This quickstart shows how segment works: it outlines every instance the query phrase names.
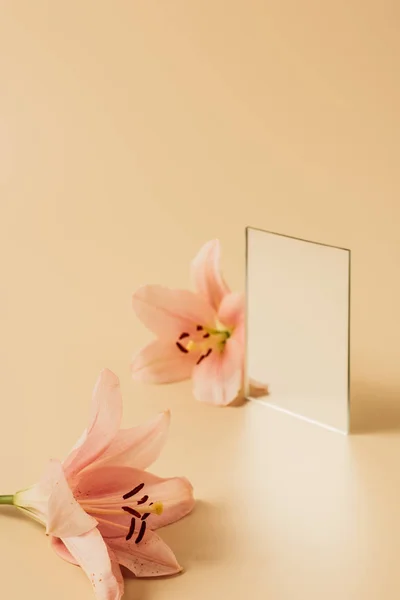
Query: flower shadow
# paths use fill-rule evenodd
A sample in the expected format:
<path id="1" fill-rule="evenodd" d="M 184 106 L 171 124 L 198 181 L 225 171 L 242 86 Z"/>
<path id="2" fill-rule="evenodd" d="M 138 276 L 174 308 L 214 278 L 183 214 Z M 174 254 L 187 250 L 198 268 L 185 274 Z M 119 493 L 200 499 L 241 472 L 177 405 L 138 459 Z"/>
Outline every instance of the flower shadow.
<path id="1" fill-rule="evenodd" d="M 184 570 L 189 569 L 192 563 L 218 561 L 224 554 L 226 545 L 223 540 L 223 536 L 218 534 L 223 522 L 223 507 L 200 500 L 198 500 L 193 511 L 190 515 L 178 522 L 161 530 L 162 539 L 172 548 Z"/>
<path id="2" fill-rule="evenodd" d="M 156 578 L 137 578 L 130 576 L 128 572 L 124 571 L 126 590 L 125 597 L 129 600 L 137 600 L 135 599 L 148 600 L 154 596 L 154 587 L 158 584 L 181 576 L 190 571 L 192 566 L 196 563 L 216 563 L 229 551 L 230 541 L 224 539 L 221 530 L 223 522 L 223 508 L 217 505 L 198 500 L 192 513 L 178 522 L 156 531 L 172 549 L 183 568 L 183 572 L 174 576 Z"/>
<path id="3" fill-rule="evenodd" d="M 229 407 L 240 407 L 247 403 L 250 400 L 265 398 L 270 395 L 268 385 L 260 383 L 254 381 L 248 386 L 247 390 L 244 386 L 240 392 L 235 400 L 229 404 Z"/>
<path id="4" fill-rule="evenodd" d="M 26 521 L 30 526 L 39 529 L 43 534 L 43 525 L 29 517 L 22 511 L 11 505 L 1 505 L 1 515 L 8 519 L 13 519 L 17 521 Z"/>

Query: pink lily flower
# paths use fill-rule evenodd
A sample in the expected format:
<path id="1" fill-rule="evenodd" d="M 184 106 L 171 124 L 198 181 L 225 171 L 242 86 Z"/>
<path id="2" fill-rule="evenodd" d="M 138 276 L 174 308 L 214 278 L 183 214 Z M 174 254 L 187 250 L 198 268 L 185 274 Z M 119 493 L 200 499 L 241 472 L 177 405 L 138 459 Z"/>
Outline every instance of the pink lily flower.
<path id="1" fill-rule="evenodd" d="M 53 547 L 60 557 L 82 567 L 92 583 L 97 600 L 120 600 L 125 588 L 119 564 L 123 565 L 139 578 L 177 574 L 181 569 L 172 551 L 153 530 L 186 516 L 194 506 L 192 487 L 185 478 L 162 479 L 144 470 L 158 457 L 166 438 L 170 414 L 166 412 L 147 424 L 127 429 L 119 429 L 122 415 L 122 401 L 118 378 L 110 371 L 104 370 L 97 381 L 92 400 L 91 420 L 88 427 L 63 463 L 56 460 L 50 461 L 44 475 L 37 484 L 12 496 L 0 496 L 0 503 L 12 503 L 25 513 L 45 525 Z"/>
<path id="2" fill-rule="evenodd" d="M 133 296 L 133 308 L 145 326 L 158 337 L 142 349 L 134 358 L 131 366 L 133 378 L 138 381 L 157 384 L 176 382 L 192 378 L 195 397 L 200 401 L 222 406 L 230 404 L 243 393 L 245 345 L 245 306 L 243 294 L 231 292 L 220 272 L 220 245 L 217 239 L 205 244 L 192 262 L 191 273 L 196 292 L 185 290 L 174 290 L 158 285 L 146 285 L 139 288 Z M 265 386 L 252 382 L 253 387 L 265 391 Z"/>

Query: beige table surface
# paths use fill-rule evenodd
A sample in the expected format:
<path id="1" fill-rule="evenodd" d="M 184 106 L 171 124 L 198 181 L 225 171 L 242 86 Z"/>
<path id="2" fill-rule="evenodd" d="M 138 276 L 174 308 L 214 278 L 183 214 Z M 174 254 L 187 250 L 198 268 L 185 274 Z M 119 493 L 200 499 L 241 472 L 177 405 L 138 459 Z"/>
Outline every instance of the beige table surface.
<path id="1" fill-rule="evenodd" d="M 400 589 L 400 493 L 399 246 L 400 192 L 398 161 L 400 149 L 399 6 L 390 0 L 340 0 L 336 2 L 259 0 L 145 1 L 72 0 L 68 2 L 6 0 L 0 3 L 0 356 L 0 493 L 8 494 L 35 481 L 49 456 L 63 458 L 85 426 L 92 387 L 101 368 L 108 367 L 120 376 L 124 397 L 124 425 L 137 423 L 168 407 L 173 412 L 170 439 L 154 470 L 161 475 L 185 475 L 192 481 L 198 501 L 193 515 L 161 532 L 185 567 L 185 574 L 168 580 L 128 582 L 127 600 L 242 600 L 246 598 L 282 600 L 396 600 Z M 233 289 L 244 289 L 244 229 L 246 224 L 353 249 L 352 314 L 353 436 L 344 437 L 254 404 L 222 411 L 193 401 L 189 382 L 160 389 L 133 384 L 129 375 L 130 356 L 151 337 L 132 314 L 129 298 L 138 285 L 149 282 L 186 287 L 190 260 L 205 240 L 221 238 L 224 272 Z M 89 600 L 93 593 L 82 572 L 60 560 L 51 550 L 41 529 L 5 508 L 0 510 L 0 596 L 12 600 Z"/>
<path id="2" fill-rule="evenodd" d="M 250 594 L 256 598 L 272 597 L 281 600 L 297 598 L 358 599 L 397 598 L 400 585 L 397 563 L 400 527 L 398 500 L 399 477 L 397 456 L 400 451 L 399 433 L 390 431 L 373 432 L 349 438 L 317 427 L 254 403 L 236 409 L 216 410 L 191 401 L 188 386 L 184 385 L 162 391 L 137 389 L 134 394 L 131 385 L 125 383 L 126 422 L 138 421 L 169 405 L 173 416 L 170 439 L 154 471 L 163 475 L 185 474 L 192 481 L 198 503 L 191 516 L 161 531 L 163 537 L 172 547 L 185 570 L 182 575 L 165 580 L 130 580 L 126 587 L 126 598 L 156 600 L 171 598 L 218 599 L 223 595 L 238 600 Z M 31 401 L 12 401 L 6 429 L 2 428 L 2 478 L 6 492 L 35 479 L 47 454 L 61 457 L 80 428 L 70 415 L 83 417 L 86 408 L 73 390 L 76 377 L 58 384 L 53 376 L 41 372 L 24 383 L 33 390 Z M 1 510 L 2 593 L 8 598 L 92 598 L 91 588 L 82 572 L 62 561 L 52 552 L 40 526 L 15 515 L 10 510 Z M 80 378 L 80 389 L 89 392 L 87 375 Z"/>

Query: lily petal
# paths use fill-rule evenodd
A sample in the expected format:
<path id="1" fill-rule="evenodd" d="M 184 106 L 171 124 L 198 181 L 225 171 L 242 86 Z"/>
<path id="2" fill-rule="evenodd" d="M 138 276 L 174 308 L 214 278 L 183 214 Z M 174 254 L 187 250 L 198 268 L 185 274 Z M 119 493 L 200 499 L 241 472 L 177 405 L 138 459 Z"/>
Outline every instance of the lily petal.
<path id="1" fill-rule="evenodd" d="M 111 562 L 112 572 L 118 584 L 119 588 L 120 597 L 122 597 L 124 593 L 125 585 L 124 580 L 118 560 L 114 552 L 111 548 L 107 546 L 108 551 Z"/>
<path id="2" fill-rule="evenodd" d="M 226 295 L 223 299 L 220 306 L 218 314 L 218 320 L 222 323 L 229 327 L 235 327 L 232 336 L 240 345 L 242 349 L 242 355 L 244 360 L 245 334 L 245 301 L 244 294 L 234 292 Z"/>
<path id="3" fill-rule="evenodd" d="M 172 551 L 162 539 L 157 534 L 148 529 L 144 538 L 139 544 L 135 544 L 133 539 L 126 541 L 125 537 L 115 538 L 109 540 L 109 544 L 116 556 L 119 563 L 128 569 L 138 577 L 154 577 L 171 575 L 180 572 L 182 569 L 178 563 Z"/>
<path id="4" fill-rule="evenodd" d="M 149 529 L 158 529 L 162 527 L 173 523 L 181 519 L 187 515 L 193 510 L 195 503 L 192 486 L 186 478 L 182 477 L 167 478 L 163 479 L 152 475 L 154 481 L 146 486 L 146 492 L 150 497 L 154 498 L 163 503 L 163 511 L 161 515 L 150 515 L 147 521 Z"/>
<path id="5" fill-rule="evenodd" d="M 78 500 L 89 501 L 91 506 L 90 512 L 97 517 L 95 508 L 120 509 L 124 494 L 144 482 L 143 494 L 147 494 L 153 502 L 160 500 L 163 504 L 163 511 L 161 515 L 151 515 L 147 520 L 147 524 L 152 530 L 174 522 L 186 516 L 194 507 L 193 489 L 187 478 L 160 478 L 148 472 L 128 467 L 115 467 L 105 466 L 86 472 L 77 483 L 77 487 L 74 492 Z M 99 513 L 99 529 L 105 538 L 120 537 L 125 532 L 125 536 L 129 529 L 130 521 L 126 513 L 118 514 L 110 514 L 105 517 L 103 513 Z M 133 501 L 125 500 L 125 505 L 131 505 L 134 509 L 135 497 Z M 103 516 L 108 523 L 103 522 Z"/>
<path id="6" fill-rule="evenodd" d="M 245 317 L 245 301 L 244 294 L 236 292 L 232 292 L 224 296 L 219 307 L 218 314 L 218 320 L 222 323 L 229 327 L 235 327 L 243 325 Z"/>
<path id="7" fill-rule="evenodd" d="M 58 556 L 67 562 L 74 565 L 79 566 L 78 562 L 68 549 L 66 547 L 64 543 L 60 538 L 53 536 L 50 537 L 51 546 Z"/>
<path id="8" fill-rule="evenodd" d="M 59 557 L 73 565 L 79 566 L 78 562 L 65 545 L 62 539 L 54 537 L 51 537 L 51 543 L 53 550 L 57 553 Z M 111 562 L 112 571 L 119 585 L 120 589 L 121 596 L 123 595 L 124 589 L 124 582 L 120 568 L 116 557 L 114 552 L 107 546 Z"/>
<path id="9" fill-rule="evenodd" d="M 225 295 L 230 292 L 229 288 L 223 278 L 220 271 L 220 245 L 219 240 L 215 239 L 205 244 L 200 250 L 192 262 L 191 269 L 191 275 L 195 288 L 208 302 L 217 311 L 220 304 Z"/>
<path id="10" fill-rule="evenodd" d="M 170 411 L 164 411 L 155 418 L 144 424 L 127 429 L 120 430 L 106 450 L 94 464 L 95 468 L 106 465 L 119 466 L 134 466 L 138 469 L 145 469 L 153 463 L 158 457 L 165 443 L 168 433 L 170 421 Z"/>
<path id="11" fill-rule="evenodd" d="M 194 394 L 197 399 L 204 402 L 216 405 L 224 406 L 230 404 L 236 397 L 240 391 L 242 380 L 242 370 L 243 350 L 241 344 L 237 342 L 234 338 L 230 338 L 227 342 L 224 351 L 220 353 L 214 353 L 196 367 L 193 374 Z"/>
<path id="12" fill-rule="evenodd" d="M 85 534 L 75 537 L 67 537 L 62 539 L 67 549 L 84 571 L 92 583 L 96 596 L 97 600 L 121 600 L 123 589 L 121 582 L 122 578 L 117 570 L 118 564 L 112 564 L 107 547 L 99 531 L 96 528 Z"/>
<path id="13" fill-rule="evenodd" d="M 118 377 L 106 368 L 101 373 L 94 389 L 92 400 L 91 420 L 86 435 L 82 435 L 75 448 L 67 458 L 64 463 L 64 469 L 68 478 L 72 478 L 74 475 L 97 459 L 110 444 L 116 435 L 118 431 L 122 416 L 122 401 Z"/>
<path id="14" fill-rule="evenodd" d="M 198 324 L 213 324 L 215 313 L 206 300 L 199 295 L 187 290 L 175 290 L 158 285 L 146 285 L 139 288 L 133 296 L 132 301 L 133 307 L 137 315 L 148 329 L 155 333 L 158 337 L 166 339 L 176 339 L 181 333 L 191 329 Z"/>
<path id="15" fill-rule="evenodd" d="M 194 366 L 198 358 L 198 354 L 191 352 L 187 354 L 183 354 L 177 347 L 175 342 L 167 341 L 158 339 L 150 343 L 137 353 L 132 362 L 131 367 L 133 379 L 144 383 L 159 384 L 169 383 L 182 381 L 191 377 Z"/>
<path id="16" fill-rule="evenodd" d="M 74 497 L 65 477 L 63 467 L 59 461 L 52 460 L 49 464 L 42 483 L 43 487 L 51 489 L 48 501 L 48 508 L 46 533 L 61 538 L 67 536 L 78 536 L 87 533 L 97 526 L 97 521 L 83 510 Z"/>
<path id="17" fill-rule="evenodd" d="M 80 448 L 86 439 L 87 437 L 87 429 L 85 429 L 78 440 L 77 441 L 71 449 L 68 455 L 69 456 Z"/>

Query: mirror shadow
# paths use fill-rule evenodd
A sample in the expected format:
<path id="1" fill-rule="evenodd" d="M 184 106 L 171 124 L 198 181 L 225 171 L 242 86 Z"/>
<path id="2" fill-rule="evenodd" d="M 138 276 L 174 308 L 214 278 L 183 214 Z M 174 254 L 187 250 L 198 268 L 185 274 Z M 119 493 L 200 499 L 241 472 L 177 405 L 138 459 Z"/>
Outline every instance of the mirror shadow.
<path id="1" fill-rule="evenodd" d="M 372 382 L 360 381 L 352 383 L 351 402 L 351 434 L 355 435 L 377 433 L 381 432 L 392 433 L 396 433 L 400 432 L 400 386 L 386 386 L 383 384 Z"/>

